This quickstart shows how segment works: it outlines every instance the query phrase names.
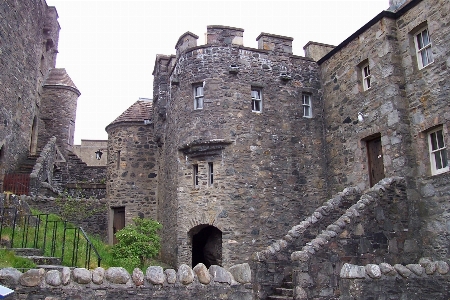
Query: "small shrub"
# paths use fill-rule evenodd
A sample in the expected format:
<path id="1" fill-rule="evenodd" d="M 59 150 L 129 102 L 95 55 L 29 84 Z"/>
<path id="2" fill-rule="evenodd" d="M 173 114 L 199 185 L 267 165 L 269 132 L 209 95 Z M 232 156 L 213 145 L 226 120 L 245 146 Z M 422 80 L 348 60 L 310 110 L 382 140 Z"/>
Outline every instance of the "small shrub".
<path id="1" fill-rule="evenodd" d="M 113 257 L 119 260 L 121 265 L 131 270 L 137 267 L 142 267 L 146 262 L 148 260 L 154 257 L 159 253 L 160 247 L 160 239 L 158 232 L 162 227 L 162 225 L 151 219 L 134 218 L 133 220 L 134 224 L 127 225 L 122 229 L 115 233 L 118 243 L 112 247 L 112 251 Z"/>

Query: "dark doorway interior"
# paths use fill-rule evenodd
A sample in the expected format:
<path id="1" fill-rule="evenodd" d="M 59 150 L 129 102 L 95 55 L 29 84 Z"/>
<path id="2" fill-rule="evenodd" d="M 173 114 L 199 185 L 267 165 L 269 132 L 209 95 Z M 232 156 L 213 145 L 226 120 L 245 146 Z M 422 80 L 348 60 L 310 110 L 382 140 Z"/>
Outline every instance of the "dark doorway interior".
<path id="1" fill-rule="evenodd" d="M 385 177 L 384 170 L 383 156 L 382 152 L 381 137 L 377 137 L 367 141 L 368 162 L 369 172 L 370 183 L 370 187 L 374 186 L 378 182 Z"/>
<path id="2" fill-rule="evenodd" d="M 118 242 L 115 235 L 116 232 L 124 228 L 125 226 L 125 207 L 115 207 L 117 208 L 113 208 L 113 244 L 115 244 Z"/>
<path id="3" fill-rule="evenodd" d="M 211 226 L 206 226 L 199 230 L 198 233 L 194 234 L 192 238 L 192 267 L 195 267 L 198 263 L 202 263 L 208 268 L 212 265 L 222 265 L 222 232 L 215 227 Z"/>

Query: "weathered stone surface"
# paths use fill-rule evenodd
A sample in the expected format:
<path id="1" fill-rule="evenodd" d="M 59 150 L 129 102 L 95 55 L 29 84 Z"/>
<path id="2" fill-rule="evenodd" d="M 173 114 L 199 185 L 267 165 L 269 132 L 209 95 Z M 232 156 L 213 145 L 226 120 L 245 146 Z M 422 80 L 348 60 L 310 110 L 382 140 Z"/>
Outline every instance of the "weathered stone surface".
<path id="1" fill-rule="evenodd" d="M 74 269 L 73 269 L 72 273 L 74 281 L 81 284 L 87 284 L 91 282 L 92 278 L 91 272 L 88 270 L 84 268 L 76 268 Z"/>
<path id="2" fill-rule="evenodd" d="M 44 279 L 45 273 L 44 269 L 31 269 L 27 271 L 21 276 L 19 281 L 21 285 L 25 286 L 30 287 L 38 286 L 42 281 Z"/>
<path id="3" fill-rule="evenodd" d="M 420 264 L 409 264 L 405 266 L 414 273 L 414 274 L 418 276 L 422 276 L 423 275 L 425 270 L 424 269 Z"/>
<path id="4" fill-rule="evenodd" d="M 62 283 L 61 277 L 61 273 L 59 271 L 55 270 L 51 270 L 46 273 L 45 278 L 46 283 L 52 286 L 60 286 Z"/>
<path id="5" fill-rule="evenodd" d="M 133 283 L 137 286 L 140 286 L 144 284 L 144 280 L 145 278 L 144 274 L 142 270 L 138 268 L 133 269 L 132 278 Z"/>
<path id="6" fill-rule="evenodd" d="M 105 274 L 105 270 L 101 267 L 98 267 L 92 271 L 92 282 L 99 285 L 103 283 L 104 278 Z"/>
<path id="7" fill-rule="evenodd" d="M 192 283 L 194 279 L 194 273 L 192 269 L 187 265 L 186 264 L 182 264 L 178 269 L 177 275 L 178 279 L 178 280 L 181 284 L 186 285 Z"/>
<path id="8" fill-rule="evenodd" d="M 7 267 L 9 268 L 4 268 L 0 269 L 0 279 L 3 284 L 9 286 L 7 285 L 11 286 L 15 285 L 19 283 L 19 280 L 23 273 L 14 268 L 11 268 Z"/>
<path id="9" fill-rule="evenodd" d="M 376 279 L 377 278 L 381 278 L 381 276 L 382 274 L 379 266 L 375 264 L 369 264 L 365 266 L 365 270 L 367 275 L 372 278 Z"/>
<path id="10" fill-rule="evenodd" d="M 308 298 L 307 292 L 302 288 L 298 286 L 294 288 L 294 299 L 297 300 L 307 300 Z"/>
<path id="11" fill-rule="evenodd" d="M 248 263 L 243 263 L 245 264 L 241 264 L 235 265 L 229 268 L 229 271 L 232 275 L 235 280 L 240 283 L 250 283 L 251 281 L 251 271 L 250 267 Z"/>
<path id="12" fill-rule="evenodd" d="M 395 268 L 391 265 L 387 263 L 381 263 L 379 266 L 382 273 L 386 275 L 393 276 L 397 275 L 397 272 Z"/>
<path id="13" fill-rule="evenodd" d="M 159 266 L 151 266 L 147 268 L 146 273 L 146 277 L 147 279 L 150 283 L 158 285 L 162 285 L 165 281 L 166 279 L 163 268 Z"/>
<path id="14" fill-rule="evenodd" d="M 130 276 L 126 269 L 122 267 L 111 267 L 106 270 L 105 275 L 106 280 L 107 280 L 112 283 L 117 284 L 123 284 L 127 283 L 130 279 Z"/>
<path id="15" fill-rule="evenodd" d="M 346 263 L 345 263 L 341 269 L 340 276 L 342 278 L 365 278 L 366 273 L 365 270 L 364 266 L 359 266 Z"/>
<path id="16" fill-rule="evenodd" d="M 215 265 L 211 265 L 209 269 L 209 272 L 214 282 L 225 283 L 231 284 L 232 281 L 231 274 L 223 268 L 219 266 Z"/>
<path id="17" fill-rule="evenodd" d="M 177 278 L 177 274 L 175 270 L 173 269 L 166 269 L 164 272 L 165 276 L 166 274 L 167 281 L 169 284 L 173 284 L 175 283 Z"/>
<path id="18" fill-rule="evenodd" d="M 412 272 L 406 267 L 400 264 L 395 264 L 394 267 L 395 269 L 401 276 L 406 278 L 410 276 Z"/>
<path id="19" fill-rule="evenodd" d="M 200 283 L 205 284 L 209 284 L 211 280 L 211 277 L 206 266 L 202 263 L 198 263 L 193 269 L 194 273 L 196 274 L 198 279 Z"/>
<path id="20" fill-rule="evenodd" d="M 69 267 L 63 267 L 61 273 L 62 284 L 65 285 L 69 284 L 71 277 L 71 271 Z"/>
<path id="21" fill-rule="evenodd" d="M 449 271 L 449 265 L 444 261 L 439 261 L 435 262 L 437 263 L 436 269 L 439 274 L 447 274 Z"/>

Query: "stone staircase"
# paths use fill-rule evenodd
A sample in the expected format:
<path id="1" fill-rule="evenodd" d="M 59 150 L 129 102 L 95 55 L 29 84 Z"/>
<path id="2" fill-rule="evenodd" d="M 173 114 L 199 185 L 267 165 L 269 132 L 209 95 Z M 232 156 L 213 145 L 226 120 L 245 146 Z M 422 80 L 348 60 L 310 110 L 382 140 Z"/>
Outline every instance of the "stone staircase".
<path id="1" fill-rule="evenodd" d="M 64 266 L 61 265 L 61 259 L 58 257 L 47 257 L 42 255 L 42 250 L 34 248 L 10 248 L 17 256 L 26 258 L 31 260 L 35 263 L 37 268 L 42 268 L 48 270 L 58 270 L 63 268 Z"/>
<path id="2" fill-rule="evenodd" d="M 30 174 L 33 170 L 34 167 L 36 163 L 36 161 L 39 157 L 40 153 L 38 153 L 34 155 L 28 155 L 27 159 L 21 162 L 15 172 L 15 173 L 24 174 Z"/>
<path id="3" fill-rule="evenodd" d="M 275 294 L 267 297 L 268 300 L 292 300 L 293 298 L 293 282 L 291 281 L 284 281 L 281 287 L 276 288 L 275 290 Z"/>

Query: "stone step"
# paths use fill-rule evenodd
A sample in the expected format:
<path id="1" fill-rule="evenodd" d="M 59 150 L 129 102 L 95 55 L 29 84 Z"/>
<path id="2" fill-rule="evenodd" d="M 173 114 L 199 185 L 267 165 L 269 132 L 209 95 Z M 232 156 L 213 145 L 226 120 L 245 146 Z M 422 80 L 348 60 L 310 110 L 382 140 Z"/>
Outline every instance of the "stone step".
<path id="1" fill-rule="evenodd" d="M 61 259 L 57 257 L 36 256 L 21 256 L 23 257 L 31 260 L 37 264 L 38 265 L 60 265 L 61 263 Z"/>
<path id="2" fill-rule="evenodd" d="M 293 289 L 289 288 L 275 288 L 276 292 L 274 292 L 278 295 L 284 296 L 288 296 L 293 297 Z"/>
<path id="3" fill-rule="evenodd" d="M 283 282 L 282 287 L 283 288 L 289 289 L 293 289 L 294 287 L 294 286 L 293 282 Z"/>
<path id="4" fill-rule="evenodd" d="M 61 270 L 66 266 L 58 265 L 37 265 L 36 268 L 42 268 L 48 271 L 53 270 L 63 271 Z M 72 267 L 71 269 L 73 269 Z"/>
<path id="5" fill-rule="evenodd" d="M 267 299 L 278 300 L 293 300 L 293 296 L 283 296 L 277 295 L 274 295 L 267 297 Z"/>
<path id="6" fill-rule="evenodd" d="M 9 250 L 13 251 L 16 255 L 21 256 L 38 256 L 42 255 L 42 251 L 40 249 L 32 248 L 11 248 L 7 250 Z"/>

